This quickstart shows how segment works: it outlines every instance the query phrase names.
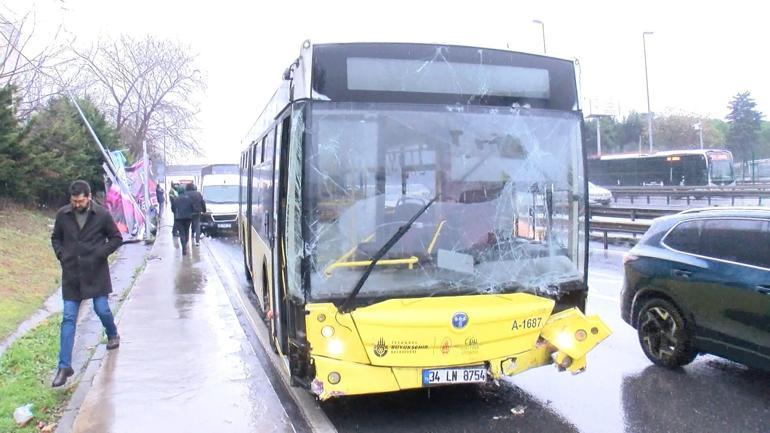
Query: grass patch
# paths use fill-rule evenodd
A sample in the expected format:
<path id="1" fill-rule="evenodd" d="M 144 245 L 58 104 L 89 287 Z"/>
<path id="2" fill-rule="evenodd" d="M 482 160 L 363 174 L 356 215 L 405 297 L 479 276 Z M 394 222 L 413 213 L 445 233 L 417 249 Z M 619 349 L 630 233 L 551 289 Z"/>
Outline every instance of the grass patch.
<path id="1" fill-rule="evenodd" d="M 0 341 L 15 330 L 18 324 L 39 308 L 47 297 L 57 289 L 60 283 L 61 271 L 50 244 L 50 230 L 48 226 L 53 223 L 52 219 L 42 212 L 11 206 L 0 207 Z"/>
<path id="2" fill-rule="evenodd" d="M 55 314 L 12 344 L 0 359 L 0 432 L 7 433 L 36 432 L 35 424 L 39 421 L 50 423 L 59 419 L 73 388 L 58 390 L 50 387 L 50 382 L 57 363 L 61 314 Z M 33 420 L 25 428 L 18 428 L 13 419 L 13 412 L 17 407 L 33 402 Z"/>

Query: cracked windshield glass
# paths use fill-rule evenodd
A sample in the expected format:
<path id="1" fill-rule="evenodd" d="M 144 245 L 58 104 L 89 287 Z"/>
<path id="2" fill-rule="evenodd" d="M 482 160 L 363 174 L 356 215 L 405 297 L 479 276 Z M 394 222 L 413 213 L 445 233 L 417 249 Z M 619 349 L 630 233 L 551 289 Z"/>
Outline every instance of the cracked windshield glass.
<path id="1" fill-rule="evenodd" d="M 377 250 L 435 196 L 439 197 L 414 223 L 405 235 L 382 257 L 362 288 L 360 297 L 516 291 L 548 292 L 560 284 L 583 279 L 578 260 L 579 244 L 575 228 L 583 218 L 580 207 L 583 185 L 579 156 L 580 118 L 576 115 L 524 108 L 452 107 L 426 108 L 419 105 L 314 102 L 305 163 L 307 236 L 306 248 L 310 264 L 311 296 L 316 299 L 346 297 Z"/>

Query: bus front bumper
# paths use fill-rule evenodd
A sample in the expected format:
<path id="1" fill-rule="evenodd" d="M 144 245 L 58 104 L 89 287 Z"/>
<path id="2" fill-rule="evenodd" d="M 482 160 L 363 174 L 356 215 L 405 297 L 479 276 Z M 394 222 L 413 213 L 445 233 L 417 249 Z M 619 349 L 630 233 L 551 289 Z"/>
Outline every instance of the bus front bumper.
<path id="1" fill-rule="evenodd" d="M 537 341 L 529 350 L 500 357 L 494 357 L 482 363 L 476 363 L 475 367 L 485 367 L 487 381 L 499 379 L 517 374 L 530 369 L 554 363 L 559 371 L 568 371 L 576 375 L 586 369 L 586 354 L 601 341 L 611 334 L 609 328 L 596 316 L 584 316 L 578 309 L 570 309 L 552 315 L 542 330 Z M 315 377 L 311 385 L 311 390 L 320 400 L 349 395 L 356 395 L 387 392 L 436 386 L 425 384 L 425 374 L 430 370 L 468 367 L 460 365 L 444 365 L 417 367 L 378 366 L 314 355 L 312 361 L 315 371 Z"/>

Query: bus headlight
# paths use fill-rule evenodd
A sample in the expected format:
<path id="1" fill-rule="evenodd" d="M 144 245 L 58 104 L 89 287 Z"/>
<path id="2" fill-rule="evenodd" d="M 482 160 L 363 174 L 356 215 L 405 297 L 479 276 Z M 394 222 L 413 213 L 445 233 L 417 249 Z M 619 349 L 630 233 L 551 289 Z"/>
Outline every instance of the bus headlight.
<path id="1" fill-rule="evenodd" d="M 338 357 L 342 355 L 344 351 L 344 346 L 342 342 L 335 338 L 328 340 L 327 349 L 329 355 L 334 357 Z"/>
<path id="2" fill-rule="evenodd" d="M 326 325 L 328 326 L 323 326 L 321 330 L 321 333 L 324 337 L 329 338 L 333 336 L 335 332 L 333 327 Z"/>
<path id="3" fill-rule="evenodd" d="M 341 380 L 341 375 L 337 372 L 330 372 L 327 378 L 329 383 L 334 385 L 338 384 Z"/>
<path id="4" fill-rule="evenodd" d="M 563 350 L 571 348 L 574 344 L 575 340 L 571 334 L 563 330 L 556 338 L 555 344 L 558 348 Z M 577 331 L 575 337 L 577 337 Z"/>

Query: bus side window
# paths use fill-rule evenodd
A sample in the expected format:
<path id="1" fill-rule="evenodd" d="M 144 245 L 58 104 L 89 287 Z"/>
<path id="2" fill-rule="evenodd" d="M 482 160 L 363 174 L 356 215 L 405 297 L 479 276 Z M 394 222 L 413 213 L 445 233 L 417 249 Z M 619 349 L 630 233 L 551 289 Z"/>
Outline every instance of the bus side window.
<path id="1" fill-rule="evenodd" d="M 275 146 L 275 134 L 272 128 L 264 140 L 262 149 L 263 161 L 260 172 L 260 184 L 262 187 L 260 193 L 262 218 L 261 225 L 258 229 L 264 240 L 268 239 L 269 230 L 271 223 L 273 204 L 273 161 Z"/>

